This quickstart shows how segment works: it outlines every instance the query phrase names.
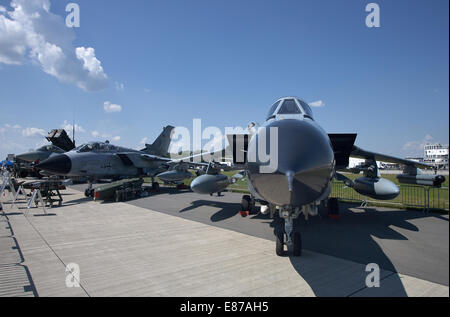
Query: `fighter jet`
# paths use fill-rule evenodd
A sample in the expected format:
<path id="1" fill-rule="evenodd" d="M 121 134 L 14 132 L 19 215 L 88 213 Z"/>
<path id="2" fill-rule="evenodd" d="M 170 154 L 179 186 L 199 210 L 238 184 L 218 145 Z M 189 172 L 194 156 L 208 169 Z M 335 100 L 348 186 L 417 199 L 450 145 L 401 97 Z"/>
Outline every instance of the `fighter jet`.
<path id="1" fill-rule="evenodd" d="M 379 199 L 394 199 L 399 193 L 399 188 L 389 180 L 381 178 L 376 164 L 377 160 L 402 164 L 406 166 L 404 173 L 398 178 L 401 183 L 406 181 L 418 184 L 423 181 L 438 185 L 443 182 L 442 177 L 433 175 L 423 175 L 418 168 L 429 168 L 429 165 L 363 150 L 353 145 L 357 134 L 327 134 L 315 120 L 311 109 L 307 103 L 296 97 L 285 97 L 276 101 L 270 108 L 263 125 L 249 124 L 248 134 L 234 135 L 227 135 L 233 159 L 233 169 L 242 171 L 237 176 L 246 174 L 250 195 L 244 195 L 241 202 L 241 211 L 250 211 L 257 201 L 262 204 L 261 213 L 270 213 L 272 218 L 277 212 L 284 223 L 275 229 L 277 255 L 285 255 L 284 246 L 296 256 L 301 254 L 302 245 L 300 232 L 296 230 L 294 221 L 302 212 L 306 217 L 317 215 L 319 206 L 322 201 L 328 201 L 328 205 L 337 205 L 337 199 L 328 199 L 331 192 L 333 178 L 337 178 L 345 181 L 347 185 L 361 194 Z M 210 175 L 206 174 L 198 177 L 191 183 L 191 188 L 194 192 L 205 194 L 222 191 L 233 182 L 223 174 Z M 357 171 L 365 174 L 353 181 L 338 172 L 347 168 L 350 156 L 366 158 L 365 164 Z M 269 152 L 269 161 L 263 156 Z"/>
<path id="2" fill-rule="evenodd" d="M 65 152 L 65 151 L 58 147 L 52 144 L 48 144 L 41 147 L 33 151 L 28 152 L 17 155 L 16 154 L 16 159 L 22 160 L 30 163 L 39 162 L 43 161 L 54 155 L 60 154 Z"/>
<path id="3" fill-rule="evenodd" d="M 89 185 L 85 192 L 86 196 L 93 196 L 92 181 L 99 179 L 111 179 L 130 178 L 148 176 L 152 178 L 152 187 L 157 190 L 160 186 L 155 180 L 155 176 L 166 182 L 175 183 L 193 176 L 187 169 L 192 167 L 192 163 L 186 164 L 180 160 L 171 160 L 167 156 L 173 130 L 174 126 L 166 126 L 153 144 L 146 144 L 145 148 L 140 151 L 123 147 L 113 145 L 108 142 L 93 142 L 82 145 L 64 154 L 53 156 L 37 165 L 38 168 L 55 174 L 69 177 L 78 176 L 83 176 L 87 177 L 89 181 Z M 203 166 L 208 164 L 197 163 L 195 166 Z"/>

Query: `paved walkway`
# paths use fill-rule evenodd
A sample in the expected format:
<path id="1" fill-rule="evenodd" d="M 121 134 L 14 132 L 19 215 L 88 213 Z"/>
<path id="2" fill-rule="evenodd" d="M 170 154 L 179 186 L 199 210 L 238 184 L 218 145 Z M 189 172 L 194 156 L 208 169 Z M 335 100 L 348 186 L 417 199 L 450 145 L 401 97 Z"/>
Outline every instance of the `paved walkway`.
<path id="1" fill-rule="evenodd" d="M 365 285 L 366 273 L 362 264 L 306 250 L 301 258 L 275 256 L 273 242 L 260 238 L 123 203 L 99 203 L 85 199 L 80 192 L 70 189 L 65 191 L 63 208 L 48 209 L 48 213 L 45 217 L 41 208 L 33 208 L 27 213 L 24 202 L 13 208 L 7 203 L 3 203 L 3 213 L 0 218 L 0 296 L 247 296 L 449 296 L 449 287 L 381 269 L 381 287 L 368 289 Z M 80 287 L 66 287 L 66 266 L 70 263 L 76 263 L 80 269 Z"/>

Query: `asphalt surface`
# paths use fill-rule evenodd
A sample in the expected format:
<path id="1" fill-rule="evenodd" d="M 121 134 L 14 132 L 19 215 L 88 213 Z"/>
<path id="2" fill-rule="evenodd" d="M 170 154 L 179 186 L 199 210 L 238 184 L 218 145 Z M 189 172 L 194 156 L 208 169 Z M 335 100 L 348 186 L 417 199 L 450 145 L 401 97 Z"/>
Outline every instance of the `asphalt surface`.
<path id="1" fill-rule="evenodd" d="M 390 208 L 373 207 L 359 208 L 358 205 L 340 204 L 340 219 L 334 220 L 328 218 L 325 210 L 321 210 L 319 216 L 311 217 L 307 222 L 302 216 L 298 221 L 298 228 L 302 234 L 302 241 L 304 249 L 364 264 L 376 263 L 383 269 L 404 274 L 444 285 L 449 285 L 449 230 L 448 215 L 401 210 Z M 178 190 L 171 188 L 162 188 L 159 192 L 146 197 L 126 202 L 132 205 L 215 226 L 274 241 L 274 220 L 258 213 L 259 207 L 249 217 L 241 217 L 239 213 L 241 194 L 233 193 L 224 193 L 222 197 L 203 195 L 199 195 L 188 190 Z M 73 186 L 72 188 L 82 191 L 86 188 L 86 184 Z"/>

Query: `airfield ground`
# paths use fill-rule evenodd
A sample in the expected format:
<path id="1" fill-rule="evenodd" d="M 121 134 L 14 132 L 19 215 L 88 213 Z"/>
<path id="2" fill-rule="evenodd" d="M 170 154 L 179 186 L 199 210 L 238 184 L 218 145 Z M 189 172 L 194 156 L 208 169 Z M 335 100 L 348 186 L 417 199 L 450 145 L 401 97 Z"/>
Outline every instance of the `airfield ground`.
<path id="1" fill-rule="evenodd" d="M 354 205 L 341 205 L 341 219 L 329 220 L 324 214 L 307 222 L 301 218 L 299 224 L 303 237 L 304 254 L 300 257 L 279 257 L 274 254 L 273 220 L 258 214 L 243 218 L 238 214 L 240 194 L 226 192 L 224 197 L 201 196 L 191 192 L 165 188 L 151 196 L 123 203 L 95 202 L 83 196 L 82 191 L 86 185 L 77 185 L 64 192 L 64 206 L 47 210 L 45 217 L 41 208 L 33 208 L 27 211 L 24 201 L 13 207 L 4 196 L 0 216 L 0 296 L 429 296 L 449 296 L 449 234 L 448 215 L 406 211 L 376 207 L 358 208 Z M 367 263 L 377 263 L 381 269 L 380 288 L 367 288 L 365 284 L 367 273 L 365 269 Z M 79 264 L 81 288 L 66 287 L 66 266 L 69 262 Z"/>

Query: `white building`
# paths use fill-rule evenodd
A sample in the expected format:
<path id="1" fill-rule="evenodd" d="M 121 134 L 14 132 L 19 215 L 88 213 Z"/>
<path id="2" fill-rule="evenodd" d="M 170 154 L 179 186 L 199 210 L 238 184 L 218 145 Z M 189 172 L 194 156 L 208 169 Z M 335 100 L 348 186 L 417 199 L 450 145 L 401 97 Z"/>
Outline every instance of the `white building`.
<path id="1" fill-rule="evenodd" d="M 448 145 L 444 146 L 440 144 L 426 144 L 424 147 L 424 162 L 433 165 L 439 169 L 448 169 L 449 147 Z"/>

